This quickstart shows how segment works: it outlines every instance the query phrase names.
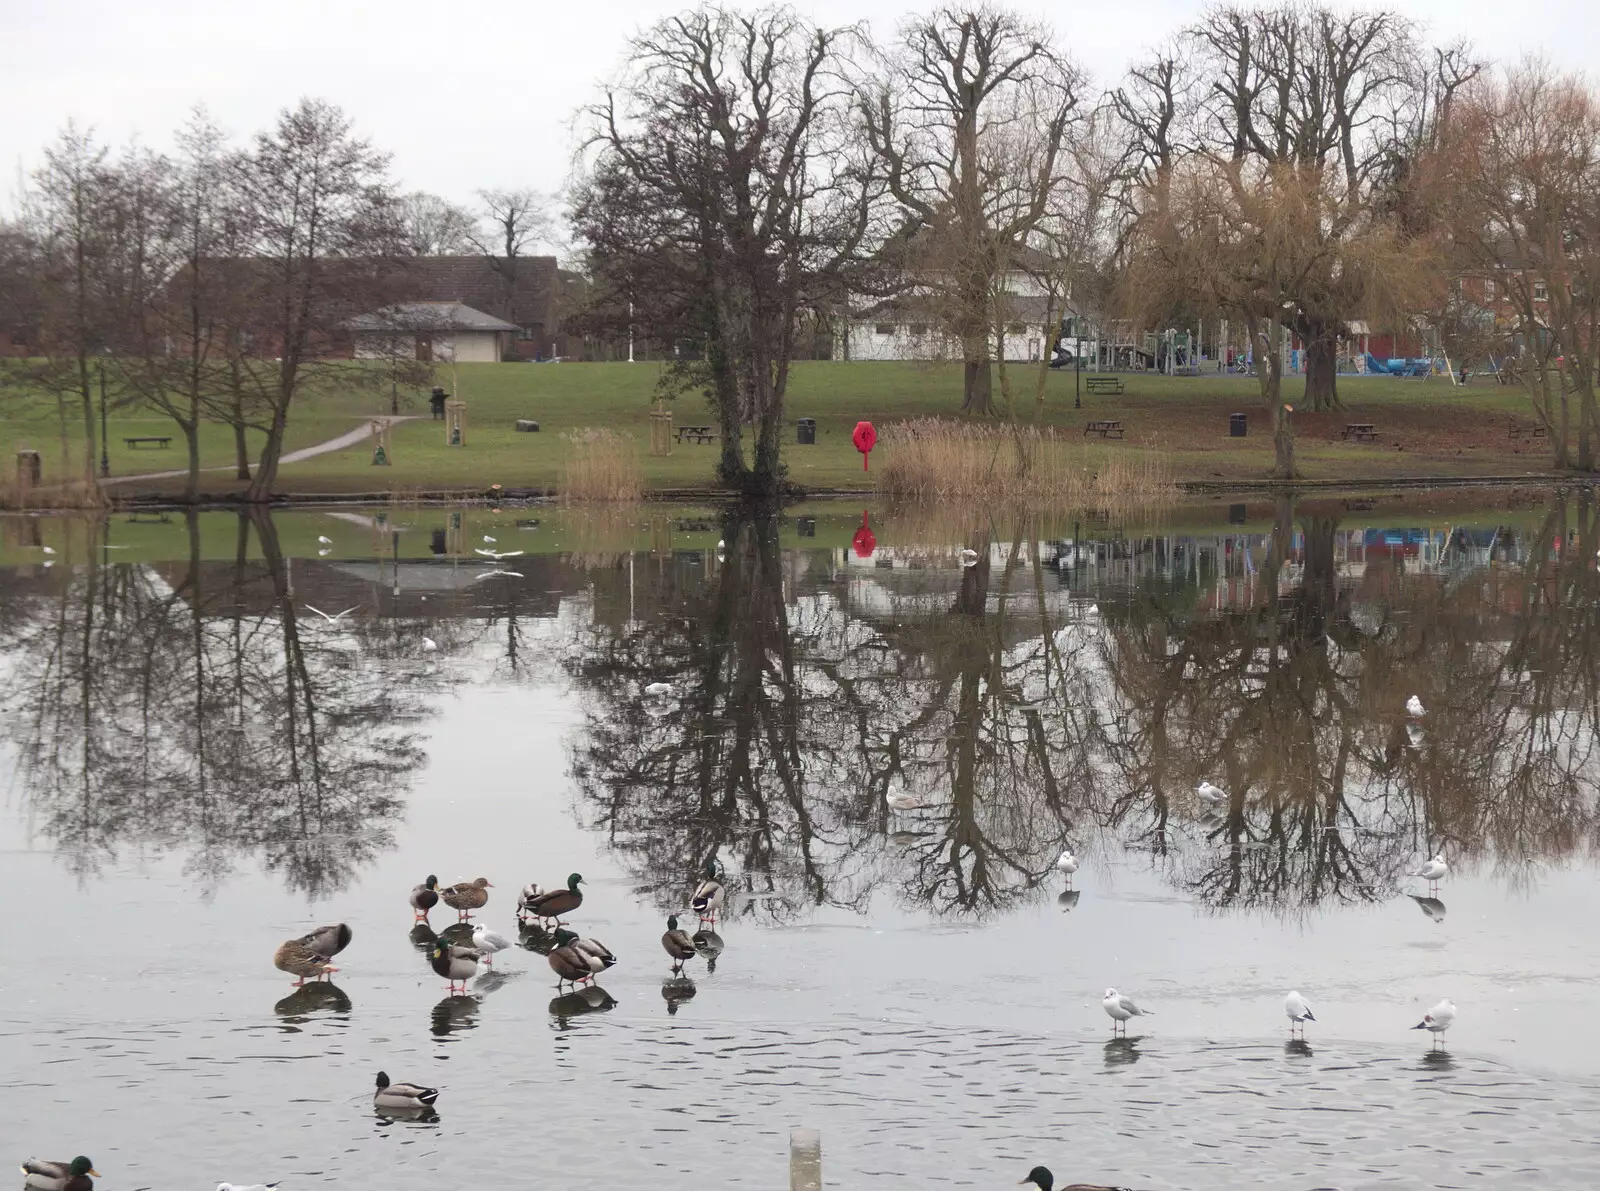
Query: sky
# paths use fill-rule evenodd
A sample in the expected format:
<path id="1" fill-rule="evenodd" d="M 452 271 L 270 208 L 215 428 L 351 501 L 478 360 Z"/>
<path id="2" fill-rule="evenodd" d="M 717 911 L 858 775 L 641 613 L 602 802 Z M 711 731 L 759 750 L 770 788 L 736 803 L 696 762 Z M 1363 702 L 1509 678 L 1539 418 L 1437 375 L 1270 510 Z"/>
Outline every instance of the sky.
<path id="1" fill-rule="evenodd" d="M 684 6 L 662 0 L 579 0 L 571 2 L 485 0 L 445 6 L 420 0 L 275 0 L 270 6 L 226 0 L 0 0 L 0 210 L 12 206 L 19 176 L 36 167 L 42 148 L 70 118 L 115 146 L 133 140 L 163 150 L 196 103 L 204 103 L 216 121 L 242 139 L 304 94 L 324 98 L 346 109 L 359 133 L 393 155 L 392 172 L 406 189 L 425 189 L 467 206 L 478 189 L 525 187 L 555 192 L 568 175 L 574 143 L 573 112 L 617 72 L 630 35 Z M 1600 55 L 1600 25 L 1588 0 L 1392 0 L 1392 6 L 1423 23 L 1437 41 L 1468 37 L 1485 55 L 1507 60 L 1540 53 L 1562 69 L 1583 70 Z M 1112 85 L 1130 62 L 1201 12 L 1200 0 L 1140 0 L 1044 5 L 1018 0 L 1013 9 L 1048 19 L 1101 87 Z M 907 13 L 932 8 L 926 0 L 796 0 L 798 11 L 831 25 L 865 20 L 879 39 L 887 39 Z"/>

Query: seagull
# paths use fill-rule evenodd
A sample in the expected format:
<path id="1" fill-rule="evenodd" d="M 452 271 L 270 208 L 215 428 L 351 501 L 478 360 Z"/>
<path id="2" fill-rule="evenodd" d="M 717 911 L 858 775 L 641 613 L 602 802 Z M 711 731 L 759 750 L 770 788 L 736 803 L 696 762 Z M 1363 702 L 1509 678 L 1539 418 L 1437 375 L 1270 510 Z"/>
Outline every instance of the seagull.
<path id="1" fill-rule="evenodd" d="M 484 534 L 482 540 L 488 544 L 495 544 L 498 540 L 490 535 Z"/>
<path id="2" fill-rule="evenodd" d="M 525 551 L 519 550 L 501 552 L 479 548 L 474 551 L 481 556 L 487 557 L 496 561 L 503 559 L 517 557 L 523 555 Z"/>
<path id="3" fill-rule="evenodd" d="M 1426 713 L 1424 706 L 1417 695 L 1412 695 L 1406 700 L 1405 709 L 1409 715 L 1415 718 L 1422 718 Z"/>
<path id="4" fill-rule="evenodd" d="M 1197 788 L 1196 792 L 1201 799 L 1211 805 L 1216 806 L 1226 804 L 1229 800 L 1227 793 L 1207 780 L 1202 782 Z"/>
<path id="5" fill-rule="evenodd" d="M 57 552 L 51 547 L 47 546 L 41 546 L 42 552 L 46 555 L 52 555 Z"/>
<path id="6" fill-rule="evenodd" d="M 1456 1015 L 1456 1006 L 1447 998 L 1442 1000 L 1425 1013 L 1421 1021 L 1411 1028 L 1430 1031 L 1436 1042 L 1442 1034 L 1450 1028 Z"/>
<path id="7" fill-rule="evenodd" d="M 646 697 L 663 699 L 672 697 L 675 689 L 671 683 L 656 681 L 643 686 L 643 693 Z"/>
<path id="8" fill-rule="evenodd" d="M 317 539 L 318 544 L 324 546 L 332 546 L 333 544 L 332 539 L 325 536 L 319 535 Z"/>
<path id="9" fill-rule="evenodd" d="M 900 788 L 886 792 L 885 801 L 889 808 L 894 811 L 906 811 L 920 809 L 924 804 L 918 796 L 907 792 Z"/>
<path id="10" fill-rule="evenodd" d="M 1072 876 L 1078 870 L 1079 862 L 1070 848 L 1062 852 L 1056 863 L 1057 870 L 1067 877 L 1070 884 Z"/>
<path id="11" fill-rule="evenodd" d="M 318 549 L 318 557 L 326 557 L 332 553 L 332 546 L 325 546 Z"/>
<path id="12" fill-rule="evenodd" d="M 1437 854 L 1410 875 L 1426 879 L 1435 890 L 1438 883 L 1448 872 L 1448 865 L 1441 854 Z"/>
<path id="13" fill-rule="evenodd" d="M 480 922 L 474 925 L 472 936 L 472 946 L 482 954 L 485 964 L 492 967 L 492 957 L 494 953 L 508 949 L 511 945 L 510 941 L 503 935 L 488 928 Z"/>
<path id="14" fill-rule="evenodd" d="M 276 1182 L 263 1184 L 240 1185 L 224 1182 L 218 1184 L 216 1191 L 270 1191 L 280 1185 Z"/>
<path id="15" fill-rule="evenodd" d="M 330 615 L 306 603 L 305 607 L 310 611 L 320 616 L 329 623 L 334 624 L 338 623 L 342 618 L 351 613 L 358 610 L 360 606 L 355 606 L 346 609 L 335 615 Z"/>
<path id="16" fill-rule="evenodd" d="M 1303 1027 L 1303 1022 L 1316 1020 L 1309 1006 L 1302 996 L 1296 991 L 1290 991 L 1285 999 L 1284 1005 L 1285 1011 L 1291 1022 L 1291 1033 L 1297 1024 Z"/>
<path id="17" fill-rule="evenodd" d="M 976 550 L 969 548 L 963 548 L 959 554 L 959 559 L 963 568 L 970 568 L 976 566 L 979 561 L 979 555 Z"/>
<path id="18" fill-rule="evenodd" d="M 421 647 L 424 652 L 432 652 L 437 650 L 437 643 L 432 639 L 424 636 L 421 640 Z"/>
<path id="19" fill-rule="evenodd" d="M 1126 1021 L 1135 1016 L 1152 1015 L 1151 1011 L 1140 1009 L 1131 998 L 1118 994 L 1114 988 L 1108 988 L 1102 1003 L 1104 1009 L 1114 1022 L 1113 1029 L 1115 1034 L 1119 1023 L 1125 1025 Z"/>

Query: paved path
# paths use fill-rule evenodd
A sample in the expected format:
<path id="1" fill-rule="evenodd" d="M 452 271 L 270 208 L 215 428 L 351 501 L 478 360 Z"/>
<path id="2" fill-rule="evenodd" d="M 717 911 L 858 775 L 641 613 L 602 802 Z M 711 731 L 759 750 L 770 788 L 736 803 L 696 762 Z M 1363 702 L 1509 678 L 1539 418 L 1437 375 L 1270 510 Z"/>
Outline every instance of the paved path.
<path id="1" fill-rule="evenodd" d="M 382 421 L 393 425 L 409 420 L 413 420 L 420 415 L 408 415 L 396 416 L 385 415 L 375 418 L 367 419 L 362 425 L 342 435 L 315 445 L 286 453 L 279 458 L 280 465 L 297 462 L 320 455 L 346 449 L 357 444 L 371 436 L 371 421 Z M 127 476 L 115 476 L 101 482 L 111 484 L 187 476 L 187 468 L 167 471 Z M 232 470 L 233 464 L 200 469 L 205 472 Z"/>

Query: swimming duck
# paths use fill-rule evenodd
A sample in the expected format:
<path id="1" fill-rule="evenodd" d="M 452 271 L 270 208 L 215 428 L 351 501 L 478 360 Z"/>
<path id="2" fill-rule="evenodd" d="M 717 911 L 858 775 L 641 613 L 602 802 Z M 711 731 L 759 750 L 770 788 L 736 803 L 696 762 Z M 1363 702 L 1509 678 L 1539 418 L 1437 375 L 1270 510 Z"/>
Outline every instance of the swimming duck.
<path id="1" fill-rule="evenodd" d="M 413 888 L 409 900 L 414 910 L 414 922 L 424 922 L 428 920 L 429 913 L 439 900 L 439 893 L 437 889 L 437 876 L 430 874 L 424 883 Z"/>
<path id="2" fill-rule="evenodd" d="M 317 954 L 330 959 L 348 946 L 352 938 L 351 928 L 345 923 L 321 926 L 303 936 L 299 942 Z"/>
<path id="3" fill-rule="evenodd" d="M 546 920 L 559 921 L 562 915 L 571 913 L 580 907 L 583 901 L 583 894 L 578 886 L 584 881 L 580 874 L 571 873 L 564 888 L 555 888 L 529 899 L 524 907 L 528 914 Z"/>
<path id="4" fill-rule="evenodd" d="M 1104 1185 L 1075 1183 L 1054 1189 L 1052 1172 L 1046 1167 L 1038 1166 L 1029 1172 L 1028 1176 L 1020 1181 L 1019 1185 L 1034 1184 L 1041 1191 L 1127 1191 L 1127 1189 Z"/>
<path id="5" fill-rule="evenodd" d="M 392 1083 L 385 1072 L 381 1071 L 376 1075 L 376 1089 L 374 1097 L 374 1107 L 380 1109 L 418 1109 L 432 1106 L 440 1094 L 438 1089 L 407 1083 Z"/>
<path id="6" fill-rule="evenodd" d="M 492 967 L 493 954 L 508 949 L 511 945 L 511 941 L 498 932 L 492 930 L 479 922 L 472 931 L 472 947 L 482 955 L 486 964 Z"/>
<path id="7" fill-rule="evenodd" d="M 724 885 L 717 879 L 714 863 L 708 863 L 705 870 L 705 876 L 695 891 L 691 901 L 691 906 L 699 916 L 701 922 L 715 922 L 719 911 L 725 903 L 726 894 Z"/>
<path id="8" fill-rule="evenodd" d="M 441 942 L 430 951 L 430 962 L 434 971 L 450 980 L 452 993 L 455 984 L 461 983 L 465 992 L 465 983 L 478 973 L 479 952 L 469 947 L 454 946 Z"/>
<path id="9" fill-rule="evenodd" d="M 446 905 L 458 911 L 458 921 L 470 920 L 472 910 L 479 909 L 486 904 L 488 897 L 487 890 L 493 887 L 487 878 L 480 877 L 473 881 L 460 883 L 440 891 L 440 896 Z"/>
<path id="10" fill-rule="evenodd" d="M 558 976 L 558 989 L 561 983 L 587 981 L 591 979 L 594 973 L 589 956 L 575 945 L 580 941 L 575 932 L 562 929 L 555 932 L 555 946 L 546 959 L 550 967 Z"/>
<path id="11" fill-rule="evenodd" d="M 20 1167 L 26 1177 L 24 1186 L 31 1191 L 93 1191 L 91 1177 L 102 1177 L 93 1167 L 92 1160 L 80 1155 L 69 1162 L 59 1162 L 30 1158 Z"/>
<path id="12" fill-rule="evenodd" d="M 694 943 L 688 933 L 680 929 L 678 918 L 674 915 L 667 918 L 667 931 L 660 937 L 663 948 L 675 962 L 674 972 L 681 967 L 682 962 L 695 957 L 697 951 Z"/>
<path id="13" fill-rule="evenodd" d="M 274 954 L 274 965 L 280 970 L 300 977 L 295 983 L 296 987 L 302 986 L 307 978 L 318 978 L 340 970 L 330 965 L 328 957 L 312 949 L 306 942 L 306 938 L 288 940 L 281 944 Z"/>

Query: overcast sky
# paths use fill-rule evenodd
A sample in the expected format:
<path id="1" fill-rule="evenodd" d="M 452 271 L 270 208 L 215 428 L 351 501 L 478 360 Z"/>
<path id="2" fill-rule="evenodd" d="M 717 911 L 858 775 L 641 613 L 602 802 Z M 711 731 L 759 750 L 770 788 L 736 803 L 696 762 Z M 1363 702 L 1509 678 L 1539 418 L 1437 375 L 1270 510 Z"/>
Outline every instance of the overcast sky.
<path id="1" fill-rule="evenodd" d="M 19 169 L 32 170 L 42 147 L 70 117 L 115 145 L 135 137 L 156 148 L 168 148 L 171 132 L 198 101 L 235 135 L 253 132 L 302 94 L 328 98 L 348 111 L 361 134 L 393 154 L 393 172 L 405 187 L 426 189 L 466 204 L 478 188 L 561 186 L 571 157 L 571 114 L 617 66 L 629 34 L 681 6 L 657 0 L 488 0 L 451 4 L 413 0 L 276 0 L 269 4 L 217 0 L 0 0 L 0 202 L 9 207 Z M 1425 23 L 1436 39 L 1470 38 L 1485 53 L 1508 60 L 1540 52 L 1563 68 L 1585 70 L 1600 52 L 1594 0 L 1391 0 L 1394 6 Z M 1049 18 L 1101 86 L 1111 83 L 1133 57 L 1200 13 L 1198 0 L 1099 0 L 1089 3 L 1013 6 Z M 830 24 L 866 19 L 878 37 L 887 38 L 911 6 L 890 0 L 798 0 L 797 9 Z"/>

